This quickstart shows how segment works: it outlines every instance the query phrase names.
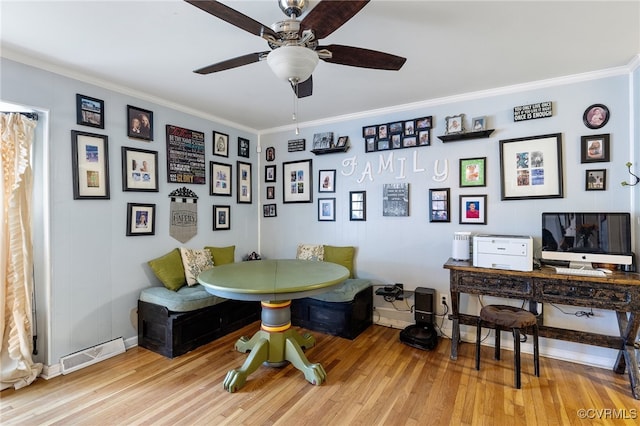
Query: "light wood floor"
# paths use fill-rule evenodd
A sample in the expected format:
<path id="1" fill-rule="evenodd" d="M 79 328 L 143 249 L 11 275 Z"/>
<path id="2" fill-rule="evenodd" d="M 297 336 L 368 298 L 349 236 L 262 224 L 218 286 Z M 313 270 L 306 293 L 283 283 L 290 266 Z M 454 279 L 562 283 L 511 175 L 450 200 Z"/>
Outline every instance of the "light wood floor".
<path id="1" fill-rule="evenodd" d="M 513 389 L 512 353 L 505 350 L 501 361 L 492 360 L 493 347 L 483 347 L 483 361 L 480 373 L 474 369 L 474 344 L 461 344 L 458 361 L 449 360 L 450 340 L 442 339 L 434 351 L 423 351 L 399 343 L 399 330 L 374 325 L 353 341 L 313 332 L 318 344 L 305 352 L 310 361 L 322 363 L 329 377 L 322 386 L 313 386 L 291 365 L 277 369 L 262 366 L 250 376 L 246 386 L 233 395 L 223 390 L 222 383 L 227 371 L 242 365 L 246 355 L 233 351 L 234 341 L 242 335 L 251 335 L 260 326 L 258 322 L 180 357 L 171 360 L 141 348 L 133 348 L 118 356 L 70 374 L 47 380 L 39 379 L 26 389 L 1 391 L 1 424 L 6 425 L 131 425 L 135 424 L 176 425 L 498 425 L 638 424 L 629 417 L 640 416 L 640 402 L 632 397 L 627 375 L 618 375 L 609 370 L 541 358 L 541 378 L 533 376 L 532 355 L 523 354 L 522 390 Z M 597 417 L 597 410 L 613 410 L 627 420 L 580 419 L 579 412 L 582 408 Z"/>

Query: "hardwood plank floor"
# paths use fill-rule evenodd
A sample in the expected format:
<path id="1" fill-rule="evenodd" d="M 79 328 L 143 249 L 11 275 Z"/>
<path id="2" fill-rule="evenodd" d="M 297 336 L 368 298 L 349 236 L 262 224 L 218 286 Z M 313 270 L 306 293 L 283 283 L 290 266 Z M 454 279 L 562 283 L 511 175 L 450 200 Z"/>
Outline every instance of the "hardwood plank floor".
<path id="1" fill-rule="evenodd" d="M 322 386 L 313 386 L 291 365 L 281 368 L 261 367 L 250 376 L 245 387 L 233 395 L 223 390 L 222 382 L 228 370 L 241 366 L 247 356 L 233 350 L 235 341 L 242 335 L 251 335 L 260 327 L 258 322 L 173 360 L 137 347 L 123 354 L 73 373 L 48 380 L 38 379 L 33 385 L 18 391 L 2 390 L 0 423 L 4 425 L 495 425 L 636 424 L 640 415 L 640 403 L 631 394 L 627 374 L 619 375 L 610 370 L 541 358 L 541 378 L 534 377 L 532 355 L 523 354 L 522 390 L 513 389 L 512 353 L 505 350 L 501 361 L 492 360 L 493 347 L 483 347 L 482 371 L 475 371 L 474 344 L 460 344 L 458 361 L 449 360 L 450 340 L 442 339 L 434 351 L 424 351 L 399 343 L 399 330 L 373 325 L 353 341 L 313 332 L 318 344 L 305 352 L 310 361 L 322 363 L 329 377 Z M 581 418 L 579 410 L 587 410 L 588 418 Z"/>

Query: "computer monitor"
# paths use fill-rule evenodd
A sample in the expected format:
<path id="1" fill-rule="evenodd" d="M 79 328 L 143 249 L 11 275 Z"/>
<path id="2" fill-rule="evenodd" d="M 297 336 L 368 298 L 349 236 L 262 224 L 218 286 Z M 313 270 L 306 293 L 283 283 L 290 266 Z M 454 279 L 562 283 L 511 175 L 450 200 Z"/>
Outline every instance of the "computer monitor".
<path id="1" fill-rule="evenodd" d="M 542 242 L 541 261 L 568 262 L 568 267 L 583 268 L 592 268 L 592 263 L 605 264 L 628 265 L 633 264 L 633 255 L 631 245 L 631 225 L 629 213 L 545 212 L 542 215 Z"/>

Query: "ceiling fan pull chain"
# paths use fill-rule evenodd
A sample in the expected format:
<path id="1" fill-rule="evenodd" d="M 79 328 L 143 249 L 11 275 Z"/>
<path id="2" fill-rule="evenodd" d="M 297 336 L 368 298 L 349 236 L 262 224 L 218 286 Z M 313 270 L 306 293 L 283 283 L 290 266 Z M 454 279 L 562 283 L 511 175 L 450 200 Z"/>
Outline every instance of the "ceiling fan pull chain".
<path id="1" fill-rule="evenodd" d="M 293 96 L 293 110 L 292 119 L 295 123 L 295 134 L 299 136 L 299 130 L 297 117 L 298 107 L 298 81 L 297 79 L 293 79 L 292 78 L 291 83 L 293 86 L 294 91 Z"/>

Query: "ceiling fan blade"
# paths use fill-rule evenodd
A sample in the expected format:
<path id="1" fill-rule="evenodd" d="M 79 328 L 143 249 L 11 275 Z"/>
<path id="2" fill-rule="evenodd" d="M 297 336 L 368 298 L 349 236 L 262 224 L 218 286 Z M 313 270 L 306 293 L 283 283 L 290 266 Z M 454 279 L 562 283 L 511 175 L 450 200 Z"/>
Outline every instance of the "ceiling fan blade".
<path id="1" fill-rule="evenodd" d="M 263 56 L 267 55 L 270 52 L 266 51 L 262 52 L 253 53 L 241 56 L 224 61 L 201 68 L 193 71 L 196 73 L 201 74 L 208 74 L 217 72 L 250 64 L 255 62 L 259 62 Z"/>
<path id="2" fill-rule="evenodd" d="M 239 12 L 217 1 L 211 0 L 184 0 L 188 3 L 212 15 L 259 37 L 264 37 L 266 35 L 278 39 L 278 35 L 268 26 L 266 26 Z"/>
<path id="3" fill-rule="evenodd" d="M 303 30 L 310 29 L 314 31 L 316 39 L 323 39 L 332 33 L 349 20 L 365 6 L 371 0 L 345 1 L 324 0 L 318 3 L 305 17 L 301 22 L 300 34 Z"/>
<path id="4" fill-rule="evenodd" d="M 302 98 L 307 97 L 312 95 L 313 87 L 312 75 L 306 81 L 298 83 L 297 92 L 297 96 L 298 98 Z M 295 94 L 296 92 L 296 88 L 292 83 L 292 88 L 294 91 Z"/>
<path id="5" fill-rule="evenodd" d="M 332 58 L 320 58 L 327 62 L 357 67 L 385 70 L 398 70 L 406 63 L 406 58 L 387 53 L 361 48 L 339 45 L 329 45 L 325 46 L 318 46 L 316 50 L 326 49 L 332 53 Z"/>

